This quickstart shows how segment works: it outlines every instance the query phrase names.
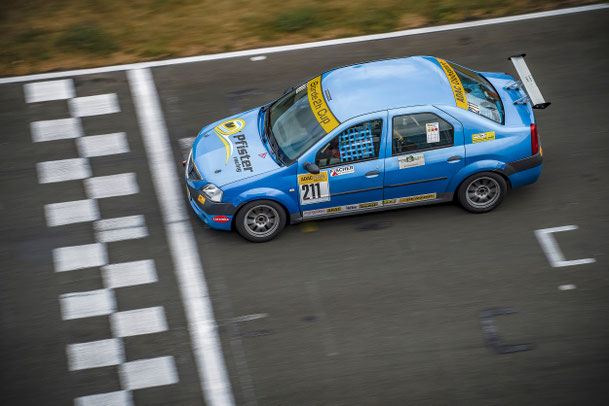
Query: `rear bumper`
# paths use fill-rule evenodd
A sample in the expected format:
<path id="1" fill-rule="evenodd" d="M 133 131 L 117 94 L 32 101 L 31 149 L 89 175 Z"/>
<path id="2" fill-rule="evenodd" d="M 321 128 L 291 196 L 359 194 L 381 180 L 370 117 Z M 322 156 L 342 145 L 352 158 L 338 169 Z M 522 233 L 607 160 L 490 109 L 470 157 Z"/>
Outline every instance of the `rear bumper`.
<path id="1" fill-rule="evenodd" d="M 528 185 L 537 181 L 541 173 L 543 159 L 541 149 L 539 153 L 526 158 L 508 163 L 503 170 L 499 171 L 509 178 L 512 188 Z"/>
<path id="2" fill-rule="evenodd" d="M 199 218 L 206 224 L 212 228 L 222 230 L 231 230 L 232 220 L 236 210 L 235 206 L 229 203 L 219 203 L 213 202 L 209 199 L 205 199 L 205 203 L 201 203 L 198 199 L 200 192 L 194 188 L 187 182 L 187 198 L 192 208 Z"/>

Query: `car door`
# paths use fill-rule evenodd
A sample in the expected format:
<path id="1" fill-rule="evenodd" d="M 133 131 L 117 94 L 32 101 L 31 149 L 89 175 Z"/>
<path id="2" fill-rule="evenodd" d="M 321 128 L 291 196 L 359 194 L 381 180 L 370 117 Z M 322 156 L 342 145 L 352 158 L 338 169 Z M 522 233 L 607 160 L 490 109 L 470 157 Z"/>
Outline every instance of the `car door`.
<path id="1" fill-rule="evenodd" d="M 387 112 L 360 117 L 343 124 L 317 144 L 299 159 L 297 182 L 301 212 L 304 218 L 346 214 L 351 212 L 368 210 L 382 206 L 385 141 L 387 130 Z M 312 174 L 304 168 L 305 162 L 315 163 L 320 169 L 320 174 Z"/>
<path id="2" fill-rule="evenodd" d="M 384 187 L 384 204 L 401 204 L 414 203 L 427 200 L 439 200 L 449 198 L 446 188 L 454 176 L 464 165 L 465 149 L 463 143 L 463 127 L 458 120 L 438 109 L 431 106 L 422 106 L 414 108 L 397 109 L 389 112 L 389 120 L 390 132 L 386 148 Z"/>

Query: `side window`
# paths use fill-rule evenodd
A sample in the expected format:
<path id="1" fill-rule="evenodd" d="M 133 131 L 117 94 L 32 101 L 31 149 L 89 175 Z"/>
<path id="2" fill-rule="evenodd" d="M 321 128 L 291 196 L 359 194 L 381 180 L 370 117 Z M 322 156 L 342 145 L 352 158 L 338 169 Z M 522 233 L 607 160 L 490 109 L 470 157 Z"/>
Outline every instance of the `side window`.
<path id="1" fill-rule="evenodd" d="M 316 155 L 315 162 L 320 168 L 377 158 L 379 154 L 382 133 L 383 119 L 378 119 L 357 124 L 347 129 L 335 137 L 318 151 Z"/>
<path id="2" fill-rule="evenodd" d="M 397 155 L 416 151 L 439 148 L 439 147 L 452 146 L 454 141 L 454 130 L 451 124 L 434 114 L 430 113 L 420 113 L 393 117 L 392 126 L 392 155 Z"/>

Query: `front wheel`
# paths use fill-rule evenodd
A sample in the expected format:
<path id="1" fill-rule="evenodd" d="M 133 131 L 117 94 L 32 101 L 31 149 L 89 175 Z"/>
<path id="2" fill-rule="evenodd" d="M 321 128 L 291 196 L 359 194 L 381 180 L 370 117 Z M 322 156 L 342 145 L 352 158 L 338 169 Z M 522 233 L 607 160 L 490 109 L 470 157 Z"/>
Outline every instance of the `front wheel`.
<path id="1" fill-rule="evenodd" d="M 482 213 L 490 211 L 497 207 L 502 202 L 507 190 L 507 183 L 503 177 L 493 172 L 481 172 L 473 175 L 467 178 L 461 185 L 458 191 L 458 199 L 460 203 L 466 210 L 476 213 Z"/>
<path id="2" fill-rule="evenodd" d="M 240 235 L 246 239 L 253 242 L 263 242 L 268 241 L 276 237 L 286 225 L 286 214 L 282 207 L 276 202 L 268 200 L 261 200 L 248 203 L 237 213 L 235 226 Z"/>

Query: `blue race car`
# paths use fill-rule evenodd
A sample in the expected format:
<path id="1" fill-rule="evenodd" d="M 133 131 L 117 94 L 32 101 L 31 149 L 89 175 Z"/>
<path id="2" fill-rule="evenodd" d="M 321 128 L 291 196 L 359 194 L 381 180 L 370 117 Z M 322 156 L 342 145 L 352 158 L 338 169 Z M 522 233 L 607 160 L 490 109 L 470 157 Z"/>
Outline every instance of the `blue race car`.
<path id="1" fill-rule="evenodd" d="M 508 189 L 534 183 L 541 174 L 542 154 L 532 108 L 545 108 L 549 103 L 544 100 L 529 71 L 522 54 L 510 57 L 521 79 L 517 81 L 507 74 L 476 72 L 440 58 L 424 56 L 375 61 L 338 68 L 324 73 L 288 91 L 272 103 L 206 126 L 198 134 L 185 165 L 188 200 L 198 216 L 212 228 L 226 230 L 235 229 L 246 239 L 256 242 L 267 241 L 277 236 L 286 224 L 321 218 L 456 200 L 467 210 L 476 213 L 489 212 L 501 203 Z"/>

